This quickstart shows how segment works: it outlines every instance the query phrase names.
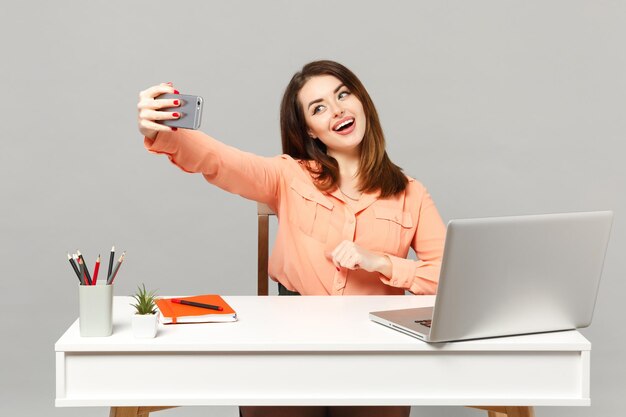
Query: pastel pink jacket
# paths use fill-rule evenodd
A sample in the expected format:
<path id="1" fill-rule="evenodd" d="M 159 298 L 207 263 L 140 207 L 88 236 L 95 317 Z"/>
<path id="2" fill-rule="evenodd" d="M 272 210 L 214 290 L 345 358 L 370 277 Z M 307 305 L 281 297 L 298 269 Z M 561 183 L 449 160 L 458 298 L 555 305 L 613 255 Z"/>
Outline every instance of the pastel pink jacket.
<path id="1" fill-rule="evenodd" d="M 358 202 L 348 202 L 338 188 L 328 193 L 317 189 L 304 163 L 285 155 L 274 157 L 261 157 L 226 145 L 201 132 L 181 129 L 176 132 L 160 132 L 154 140 L 144 139 L 145 146 L 151 152 L 167 155 L 172 162 L 186 172 L 202 174 L 207 181 L 227 191 L 268 205 L 277 214 L 279 226 L 269 263 L 269 275 L 288 289 L 306 295 L 330 295 L 403 294 L 406 289 L 415 294 L 436 294 L 445 237 L 445 226 L 426 188 L 419 182 L 411 178 L 405 191 L 390 198 L 378 198 L 379 193 L 364 193 Z M 329 255 L 342 240 L 349 240 L 366 249 L 388 256 L 392 264 L 392 275 L 388 277 L 376 272 L 342 269 L 338 272 Z M 406 259 L 411 247 L 416 251 L 418 261 Z"/>

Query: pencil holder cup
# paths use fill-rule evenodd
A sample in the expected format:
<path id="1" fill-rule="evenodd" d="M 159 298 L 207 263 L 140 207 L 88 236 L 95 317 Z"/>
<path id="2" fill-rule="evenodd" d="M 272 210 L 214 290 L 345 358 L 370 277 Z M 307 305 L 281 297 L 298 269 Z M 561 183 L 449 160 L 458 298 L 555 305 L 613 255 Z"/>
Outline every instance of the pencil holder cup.
<path id="1" fill-rule="evenodd" d="M 113 285 L 79 285 L 79 318 L 80 336 L 84 337 L 99 336 L 99 337 L 112 335 L 112 317 L 113 295 Z"/>

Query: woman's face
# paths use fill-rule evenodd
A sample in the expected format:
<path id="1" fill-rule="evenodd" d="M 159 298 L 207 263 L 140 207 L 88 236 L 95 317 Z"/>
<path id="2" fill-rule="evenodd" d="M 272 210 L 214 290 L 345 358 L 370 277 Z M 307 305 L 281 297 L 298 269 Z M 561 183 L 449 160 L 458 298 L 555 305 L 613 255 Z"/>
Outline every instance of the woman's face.
<path id="1" fill-rule="evenodd" d="M 310 78 L 301 89 L 298 95 L 298 99 L 304 111 L 309 134 L 313 138 L 318 138 L 326 145 L 329 155 L 336 152 L 346 152 L 353 153 L 364 138 L 366 123 L 366 118 L 361 101 L 349 91 L 347 87 L 337 78 L 331 75 L 323 75 Z"/>

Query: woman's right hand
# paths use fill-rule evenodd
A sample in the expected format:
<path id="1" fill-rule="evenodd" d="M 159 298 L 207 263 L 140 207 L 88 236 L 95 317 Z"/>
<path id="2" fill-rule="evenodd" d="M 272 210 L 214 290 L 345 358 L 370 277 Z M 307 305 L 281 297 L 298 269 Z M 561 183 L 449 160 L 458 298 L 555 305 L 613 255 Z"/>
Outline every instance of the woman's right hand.
<path id="1" fill-rule="evenodd" d="M 147 88 L 139 93 L 138 112 L 138 124 L 141 134 L 150 139 L 155 139 L 159 131 L 171 131 L 177 129 L 161 124 L 155 122 L 158 120 L 165 120 L 178 119 L 181 113 L 166 111 L 159 111 L 160 109 L 180 106 L 180 101 L 173 99 L 154 99 L 159 95 L 168 93 L 173 94 L 180 94 L 173 88 L 172 83 L 164 83 Z"/>

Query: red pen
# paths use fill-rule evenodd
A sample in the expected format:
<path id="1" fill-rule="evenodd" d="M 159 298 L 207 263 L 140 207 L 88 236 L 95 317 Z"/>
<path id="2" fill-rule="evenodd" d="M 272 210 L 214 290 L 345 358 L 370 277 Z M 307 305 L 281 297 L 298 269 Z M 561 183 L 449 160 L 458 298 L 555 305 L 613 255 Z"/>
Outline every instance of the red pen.
<path id="1" fill-rule="evenodd" d="M 223 311 L 223 307 L 219 306 L 201 303 L 191 301 L 183 300 L 177 298 L 174 298 L 170 299 L 172 303 L 174 303 L 186 305 L 203 308 L 220 311 Z"/>
<path id="2" fill-rule="evenodd" d="M 96 285 L 101 259 L 99 253 L 94 269 L 94 274 L 92 282 L 92 285 Z"/>

